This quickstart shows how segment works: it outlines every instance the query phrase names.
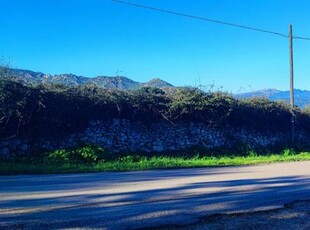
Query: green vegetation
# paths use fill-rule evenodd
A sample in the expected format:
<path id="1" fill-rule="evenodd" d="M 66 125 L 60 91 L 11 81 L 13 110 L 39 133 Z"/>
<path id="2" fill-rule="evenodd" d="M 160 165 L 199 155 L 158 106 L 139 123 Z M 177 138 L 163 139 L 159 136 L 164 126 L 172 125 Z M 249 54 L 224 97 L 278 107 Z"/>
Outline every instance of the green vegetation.
<path id="1" fill-rule="evenodd" d="M 89 147 L 85 147 L 74 150 L 58 150 L 45 154 L 45 157 L 39 161 L 31 159 L 25 160 L 18 162 L 0 162 L 0 175 L 23 174 L 61 173 L 95 172 L 112 171 L 129 171 L 155 169 L 180 168 L 202 167 L 215 166 L 227 166 L 248 165 L 279 162 L 298 161 L 310 161 L 310 153 L 308 152 L 296 153 L 290 150 L 286 150 L 280 154 L 257 155 L 256 153 L 251 152 L 246 156 L 219 156 L 215 157 L 211 156 L 201 156 L 197 155 L 192 157 L 178 156 L 173 157 L 169 156 L 154 156 L 150 157 L 135 155 L 130 155 L 119 157 L 114 159 L 107 155 L 103 150 Z"/>
<path id="2" fill-rule="evenodd" d="M 230 151 L 237 152 L 239 157 L 230 158 L 226 161 L 222 161 L 225 157 L 218 157 L 218 153 L 224 152 L 231 153 L 220 149 L 214 155 L 219 158 L 208 158 L 204 155 L 200 157 L 193 157 L 196 152 L 184 156 L 168 153 L 162 157 L 150 155 L 139 156 L 132 154 L 137 160 L 133 162 L 121 160 L 124 155 L 113 156 L 100 148 L 88 147 L 72 150 L 58 150 L 44 155 L 36 144 L 43 139 L 50 139 L 56 141 L 83 130 L 88 127 L 90 121 L 110 121 L 115 118 L 141 122 L 146 125 L 156 122 L 168 122 L 172 124 L 180 122 L 200 122 L 209 127 L 224 129 L 234 129 L 243 128 L 264 133 L 279 133 L 289 136 L 291 125 L 291 115 L 289 105 L 279 102 L 273 102 L 263 98 L 245 99 L 237 99 L 228 93 L 204 91 L 196 88 L 189 88 L 161 89 L 148 87 L 136 90 L 108 90 L 92 85 L 70 87 L 62 85 L 46 84 L 26 84 L 17 80 L 0 77 L 0 140 L 26 138 L 30 146 L 37 146 L 29 150 L 33 153 L 25 165 L 25 170 L 31 172 L 49 172 L 76 171 L 131 170 L 172 167 L 193 167 L 213 165 L 234 165 L 243 160 L 247 165 L 247 158 L 241 158 L 249 150 L 241 144 L 231 147 Z M 301 133 L 308 134 L 310 129 L 310 114 L 295 108 L 295 128 Z M 302 140 L 296 134 L 295 147 L 298 151 L 308 151 L 310 147 L 308 141 Z M 277 151 L 292 146 L 288 143 L 273 149 L 267 148 L 262 151 L 255 149 L 261 153 Z M 289 156 L 279 155 L 278 161 L 285 159 L 299 160 L 299 155 Z M 1 170 L 8 172 L 4 168 L 11 163 L 3 163 Z M 248 161 L 256 163 L 259 155 Z M 15 162 L 16 170 L 23 165 Z M 271 155 L 261 162 L 269 162 Z"/>
<path id="3" fill-rule="evenodd" d="M 26 136 L 35 139 L 44 137 L 63 138 L 59 135 L 65 136 L 85 129 L 91 120 L 99 120 L 108 121 L 116 118 L 142 122 L 146 124 L 158 121 L 165 121 L 172 123 L 187 121 L 202 122 L 210 126 L 240 128 L 245 127 L 249 129 L 266 132 L 290 132 L 291 117 L 288 105 L 280 102 L 273 102 L 263 98 L 245 99 L 237 99 L 224 92 L 212 92 L 200 90 L 196 88 L 179 88 L 163 90 L 158 88 L 144 88 L 137 90 L 108 90 L 91 85 L 72 87 L 61 85 L 46 84 L 36 85 L 26 84 L 13 79 L 0 78 L 0 139 L 15 136 Z M 296 109 L 296 129 L 301 131 L 310 130 L 310 118 L 309 114 Z"/>
<path id="4" fill-rule="evenodd" d="M 84 146 L 86 147 L 75 148 L 77 149 L 61 150 L 56 150 L 48 153 L 42 156 L 38 156 L 38 158 L 33 158 L 29 161 L 32 162 L 36 162 L 40 161 L 46 164 L 55 164 L 53 163 L 62 164 L 72 163 L 75 164 L 88 164 L 95 163 L 99 161 L 103 161 L 106 157 L 105 151 L 102 148 L 90 146 Z"/>

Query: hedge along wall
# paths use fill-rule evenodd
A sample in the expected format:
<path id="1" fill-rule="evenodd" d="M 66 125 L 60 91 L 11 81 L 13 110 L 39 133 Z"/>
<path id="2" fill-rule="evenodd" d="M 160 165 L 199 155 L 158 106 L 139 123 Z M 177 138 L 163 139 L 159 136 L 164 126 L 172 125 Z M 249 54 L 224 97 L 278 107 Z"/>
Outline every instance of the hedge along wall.
<path id="1" fill-rule="evenodd" d="M 145 88 L 134 91 L 123 91 L 105 90 L 92 86 L 67 88 L 63 86 L 49 85 L 32 86 L 8 80 L 0 80 L 0 154 L 3 159 L 46 149 L 54 149 L 71 147 L 83 144 L 95 144 L 114 152 L 125 152 L 129 151 L 140 152 L 157 152 L 182 150 L 196 146 L 207 149 L 222 148 L 235 148 L 241 145 L 253 148 L 276 146 L 288 147 L 291 116 L 288 107 L 284 104 L 272 102 L 265 99 L 237 100 L 225 93 L 207 93 L 196 89 L 188 88 L 169 90 L 164 90 L 153 88 Z M 296 110 L 297 140 L 302 148 L 307 148 L 309 144 L 307 137 L 309 133 L 310 117 Z"/>

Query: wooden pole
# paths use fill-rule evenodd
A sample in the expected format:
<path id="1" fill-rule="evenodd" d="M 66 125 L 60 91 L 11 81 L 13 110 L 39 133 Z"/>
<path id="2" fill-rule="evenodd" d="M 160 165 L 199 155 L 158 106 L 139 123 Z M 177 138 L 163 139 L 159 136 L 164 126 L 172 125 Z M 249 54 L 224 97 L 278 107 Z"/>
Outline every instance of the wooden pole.
<path id="1" fill-rule="evenodd" d="M 290 68 L 290 101 L 291 119 L 291 130 L 292 140 L 292 144 L 294 147 L 295 131 L 295 124 L 294 103 L 294 74 L 293 55 L 293 37 L 292 26 L 290 23 L 289 28 L 289 50 Z"/>
<path id="2" fill-rule="evenodd" d="M 293 57 L 293 40 L 292 29 L 292 25 L 289 25 L 289 40 L 290 58 L 290 105 L 292 110 L 294 107 L 294 75 Z"/>

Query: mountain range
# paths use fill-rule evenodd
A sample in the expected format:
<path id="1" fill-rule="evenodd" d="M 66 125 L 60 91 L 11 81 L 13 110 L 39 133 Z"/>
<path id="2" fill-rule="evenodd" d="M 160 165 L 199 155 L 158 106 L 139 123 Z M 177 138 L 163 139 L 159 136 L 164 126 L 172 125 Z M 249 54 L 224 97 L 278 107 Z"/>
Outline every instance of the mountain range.
<path id="1" fill-rule="evenodd" d="M 253 91 L 251 92 L 234 95 L 238 98 L 246 98 L 263 97 L 273 101 L 285 101 L 285 102 L 289 103 L 290 99 L 290 91 L 283 91 L 275 89 L 265 89 L 263 90 Z M 295 89 L 294 92 L 294 99 L 295 103 L 298 107 L 303 108 L 308 105 L 310 105 L 310 91 L 306 90 Z"/>
<path id="2" fill-rule="evenodd" d="M 13 77 L 24 82 L 36 84 L 47 83 L 60 84 L 68 86 L 88 85 L 91 84 L 104 88 L 109 89 L 117 89 L 121 90 L 132 89 L 136 89 L 144 87 L 148 87 L 169 88 L 174 86 L 158 78 L 155 78 L 146 83 L 142 83 L 134 81 L 126 77 L 122 76 L 109 77 L 105 76 L 99 76 L 91 78 L 82 76 L 78 76 L 73 74 L 63 74 L 55 75 L 45 74 L 40 72 L 36 72 L 27 70 L 15 69 L 10 68 L 6 72 L 5 77 Z"/>
<path id="3" fill-rule="evenodd" d="M 78 76 L 73 74 L 63 74 L 53 75 L 27 70 L 9 68 L 6 72 L 5 77 L 13 77 L 25 82 L 37 84 L 45 83 L 49 83 L 60 84 L 70 86 L 86 85 L 90 84 L 107 89 L 116 89 L 121 90 L 134 89 L 138 89 L 144 87 L 173 88 L 175 87 L 171 84 L 158 78 L 155 78 L 145 83 L 136 82 L 126 77 L 122 76 L 106 77 L 108 76 L 99 76 L 91 78 L 82 76 Z M 267 98 L 274 101 L 284 101 L 289 103 L 290 93 L 289 91 L 283 91 L 275 89 L 265 89 L 261 90 L 238 94 L 233 95 L 237 98 L 245 98 L 262 97 Z M 295 103 L 298 107 L 303 108 L 308 105 L 310 105 L 310 91 L 306 90 L 294 89 Z"/>

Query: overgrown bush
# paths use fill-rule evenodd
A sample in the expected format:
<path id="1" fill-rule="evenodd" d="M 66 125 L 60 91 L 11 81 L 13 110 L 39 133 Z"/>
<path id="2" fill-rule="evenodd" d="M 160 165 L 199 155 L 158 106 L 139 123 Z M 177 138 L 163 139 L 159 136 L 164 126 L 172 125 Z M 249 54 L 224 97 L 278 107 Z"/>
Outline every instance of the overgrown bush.
<path id="1" fill-rule="evenodd" d="M 291 120 L 290 108 L 285 103 L 274 102 L 261 98 L 237 100 L 227 93 L 219 92 L 207 92 L 194 88 L 177 88 L 173 90 L 166 91 L 156 88 L 144 88 L 137 90 L 120 91 L 116 90 L 107 90 L 91 85 L 72 87 L 51 84 L 37 85 L 26 85 L 17 81 L 0 78 L 0 138 L 6 138 L 21 135 L 36 138 L 49 137 L 58 138 L 84 130 L 91 120 L 99 120 L 108 121 L 116 118 L 142 122 L 146 124 L 159 121 L 163 121 L 171 123 L 195 121 L 204 123 L 209 126 L 228 127 L 238 128 L 243 127 L 264 132 L 289 132 Z M 295 120 L 297 129 L 306 131 L 310 130 L 310 114 L 295 109 Z"/>
<path id="2" fill-rule="evenodd" d="M 207 93 L 195 88 L 182 88 L 176 90 L 171 96 L 172 100 L 169 106 L 169 117 L 173 120 L 178 120 L 197 121 L 204 122 L 208 124 L 220 124 L 228 118 L 236 103 L 236 100 L 229 95 L 225 93 L 219 92 L 211 93 Z"/>
<path id="3" fill-rule="evenodd" d="M 262 131 L 272 131 L 285 132 L 290 129 L 291 117 L 290 108 L 286 104 L 278 102 L 270 101 L 264 98 L 252 98 L 246 99 L 239 100 L 232 112 L 229 118 L 229 123 L 236 127 L 241 126 L 248 127 L 255 130 Z M 296 115 L 299 115 L 298 111 Z"/>

